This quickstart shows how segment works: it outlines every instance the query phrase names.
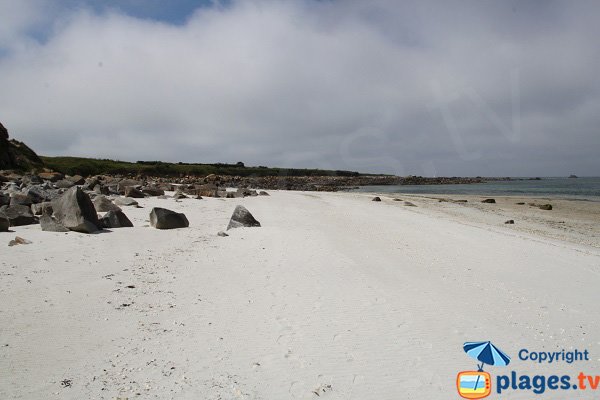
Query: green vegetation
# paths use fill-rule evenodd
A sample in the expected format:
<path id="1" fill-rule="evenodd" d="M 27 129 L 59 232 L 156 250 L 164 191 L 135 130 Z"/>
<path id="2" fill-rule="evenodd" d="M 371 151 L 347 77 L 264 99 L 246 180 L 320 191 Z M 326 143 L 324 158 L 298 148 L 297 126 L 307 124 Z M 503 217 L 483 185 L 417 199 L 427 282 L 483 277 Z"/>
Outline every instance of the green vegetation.
<path id="1" fill-rule="evenodd" d="M 367 175 L 356 172 L 336 170 L 304 169 L 269 168 L 264 166 L 252 167 L 247 167 L 243 163 L 229 164 L 220 163 L 212 164 L 186 163 L 170 163 L 158 161 L 139 161 L 135 163 L 105 159 L 98 159 L 74 157 L 48 157 L 42 156 L 41 158 L 47 167 L 53 170 L 70 175 L 78 174 L 83 176 L 105 174 L 115 175 L 120 174 L 124 175 L 129 174 L 155 176 L 177 176 L 186 175 L 205 176 L 211 174 L 238 176 L 323 176 L 329 175 L 336 176 L 358 176 Z"/>

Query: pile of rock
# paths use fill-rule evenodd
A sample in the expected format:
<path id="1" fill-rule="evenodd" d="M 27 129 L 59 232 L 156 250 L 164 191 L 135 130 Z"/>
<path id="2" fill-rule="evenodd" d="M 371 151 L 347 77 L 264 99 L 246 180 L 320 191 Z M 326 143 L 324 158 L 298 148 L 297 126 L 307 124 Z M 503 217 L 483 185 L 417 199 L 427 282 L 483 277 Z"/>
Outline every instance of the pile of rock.
<path id="1" fill-rule="evenodd" d="M 102 193 L 111 193 L 110 186 L 104 185 L 97 177 L 85 179 L 80 176 L 65 176 L 61 174 L 52 172 L 43 172 L 36 175 L 20 175 L 16 173 L 3 171 L 1 174 L 3 185 L 0 191 L 0 230 L 5 231 L 11 226 L 20 226 L 40 223 L 42 230 L 59 232 L 74 231 L 85 233 L 91 233 L 106 228 L 129 227 L 133 225 L 118 205 L 114 203 Z M 121 197 L 120 203 L 125 204 L 136 204 L 138 203 Z M 99 217 L 98 212 L 108 214 Z"/>

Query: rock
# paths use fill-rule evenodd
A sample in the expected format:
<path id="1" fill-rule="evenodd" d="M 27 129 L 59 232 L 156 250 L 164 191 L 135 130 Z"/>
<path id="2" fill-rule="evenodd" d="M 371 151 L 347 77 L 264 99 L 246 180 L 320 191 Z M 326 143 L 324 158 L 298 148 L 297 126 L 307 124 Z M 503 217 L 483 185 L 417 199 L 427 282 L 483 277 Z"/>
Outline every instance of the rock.
<path id="1" fill-rule="evenodd" d="M 16 236 L 14 240 L 11 240 L 8 244 L 8 246 L 12 246 L 22 244 L 26 245 L 27 244 L 31 244 L 32 242 L 28 240 L 18 236 Z"/>
<path id="2" fill-rule="evenodd" d="M 53 216 L 58 223 L 71 230 L 83 233 L 91 233 L 101 229 L 101 228 L 94 205 L 88 195 L 78 187 L 72 187 L 63 194 L 60 198 L 53 200 L 52 204 L 53 212 Z"/>
<path id="3" fill-rule="evenodd" d="M 377 197 L 377 196 L 373 198 L 372 201 L 379 202 L 381 201 L 380 197 Z"/>
<path id="4" fill-rule="evenodd" d="M 167 209 L 155 207 L 152 210 L 150 214 L 150 222 L 151 226 L 157 229 L 171 229 L 189 227 L 189 222 L 186 217 L 183 213 L 178 213 Z"/>
<path id="5" fill-rule="evenodd" d="M 78 175 L 73 175 L 75 176 L 68 176 L 64 179 L 71 181 L 74 185 L 81 185 L 85 184 L 85 180 L 82 176 Z"/>
<path id="6" fill-rule="evenodd" d="M 209 174 L 203 179 L 207 182 L 213 182 L 217 180 L 218 180 L 218 176 L 214 174 Z"/>
<path id="7" fill-rule="evenodd" d="M 64 189 L 68 189 L 76 185 L 71 181 L 66 179 L 63 179 L 56 182 L 55 185 L 58 188 Z"/>
<path id="8" fill-rule="evenodd" d="M 133 227 L 132 223 L 124 213 L 120 210 L 112 210 L 107 212 L 100 220 L 100 222 L 104 228 L 116 228 L 129 227 Z"/>
<path id="9" fill-rule="evenodd" d="M 124 194 L 126 189 L 126 188 L 131 186 L 134 187 L 141 186 L 142 182 L 136 180 L 128 179 L 124 179 L 120 181 L 119 181 L 117 185 L 116 184 L 116 189 L 120 194 Z"/>
<path id="10" fill-rule="evenodd" d="M 505 224 L 514 224 L 514 220 L 510 219 L 512 220 L 509 220 L 505 221 Z"/>
<path id="11" fill-rule="evenodd" d="M 411 202 L 405 201 L 404 204 L 406 206 L 416 207 L 416 205 L 415 204 Z"/>
<path id="12" fill-rule="evenodd" d="M 93 191 L 97 194 L 108 195 L 110 194 L 110 190 L 109 187 L 101 184 L 97 184 L 96 186 L 95 184 Z"/>
<path id="13" fill-rule="evenodd" d="M 539 205 L 539 209 L 544 210 L 552 210 L 553 208 L 551 204 L 541 204 L 543 205 Z"/>
<path id="14" fill-rule="evenodd" d="M 32 204 L 31 207 L 32 214 L 37 215 L 41 215 L 45 214 L 47 215 L 51 215 L 53 211 L 52 208 L 52 203 L 50 202 L 41 202 L 43 203 Z"/>
<path id="15" fill-rule="evenodd" d="M 15 192 L 10 194 L 10 206 L 19 205 L 31 206 L 32 202 L 32 199 L 27 195 L 23 193 L 19 192 Z"/>
<path id="16" fill-rule="evenodd" d="M 489 198 L 491 199 L 487 199 L 480 201 L 483 203 L 496 203 L 495 199 Z"/>
<path id="17" fill-rule="evenodd" d="M 50 215 L 45 214 L 40 217 L 40 223 L 42 231 L 57 232 L 67 232 L 70 230 L 65 227 L 59 223 Z"/>
<path id="18" fill-rule="evenodd" d="M 153 187 L 144 187 L 146 188 L 142 188 L 141 192 L 149 196 L 163 196 L 165 195 L 165 191 L 161 189 Z M 133 197 L 135 196 L 130 196 Z"/>
<path id="19" fill-rule="evenodd" d="M 256 190 L 252 190 L 245 188 L 238 188 L 236 192 L 237 194 L 236 198 L 237 197 L 243 197 L 254 196 L 258 196 L 258 192 L 257 194 Z"/>
<path id="20" fill-rule="evenodd" d="M 258 195 L 263 196 L 270 196 L 269 193 L 268 193 L 265 191 L 260 191 L 259 190 Z"/>
<path id="21" fill-rule="evenodd" d="M 0 191 L 0 207 L 5 205 L 9 205 L 10 203 L 10 196 L 7 194 L 1 193 Z"/>
<path id="22" fill-rule="evenodd" d="M 520 205 L 525 205 L 525 203 L 523 202 L 518 202 L 515 204 Z"/>
<path id="23" fill-rule="evenodd" d="M 145 198 L 144 193 L 132 186 L 127 186 L 124 191 L 125 197 L 138 198 Z"/>
<path id="24" fill-rule="evenodd" d="M 32 214 L 30 207 L 23 205 L 16 205 L 12 206 L 4 206 L 0 209 L 0 213 L 4 214 L 4 216 L 8 218 L 10 222 L 10 226 L 20 226 L 34 224 L 38 222 L 37 218 Z"/>
<path id="25" fill-rule="evenodd" d="M 223 237 L 227 237 L 230 235 L 228 234 L 227 233 L 223 231 L 219 231 L 217 234 L 218 236 Z"/>
<path id="26" fill-rule="evenodd" d="M 38 175 L 41 179 L 46 180 L 53 182 L 59 181 L 60 180 L 64 178 L 64 175 L 60 173 L 56 172 L 43 172 L 38 174 Z"/>
<path id="27" fill-rule="evenodd" d="M 402 201 L 402 199 L 398 198 L 394 198 L 393 201 Z"/>
<path id="28" fill-rule="evenodd" d="M 453 203 L 465 203 L 469 202 L 466 200 L 462 200 L 462 199 L 460 200 L 452 200 Z"/>
<path id="29" fill-rule="evenodd" d="M 138 202 L 132 198 L 128 197 L 118 197 L 114 200 L 114 204 L 118 205 L 119 206 L 137 206 L 138 204 Z"/>
<path id="30" fill-rule="evenodd" d="M 227 227 L 227 230 L 234 228 L 245 227 L 259 227 L 261 226 L 260 222 L 256 220 L 253 216 L 244 206 L 238 205 L 235 209 L 232 215 L 229 223 Z"/>
<path id="31" fill-rule="evenodd" d="M 58 190 L 52 189 L 43 185 L 38 186 L 31 186 L 27 188 L 23 191 L 31 200 L 32 203 L 40 203 L 52 200 L 60 196 Z"/>
<path id="32" fill-rule="evenodd" d="M 195 185 L 193 189 L 190 189 L 186 190 L 187 195 L 188 194 L 207 197 L 219 197 L 217 191 L 218 193 L 218 187 L 214 184 L 205 184 L 203 185 Z"/>
<path id="33" fill-rule="evenodd" d="M 109 199 L 107 198 L 103 195 L 99 195 L 94 198 L 93 203 L 96 210 L 98 212 L 120 211 L 121 209 Z"/>
<path id="34" fill-rule="evenodd" d="M 93 177 L 85 180 L 84 184 L 82 186 L 82 190 L 87 191 L 91 191 L 95 189 L 95 187 L 99 185 L 101 183 L 100 182 L 97 177 Z"/>
<path id="35" fill-rule="evenodd" d="M 173 198 L 177 200 L 187 198 L 189 197 L 184 194 L 184 193 L 178 190 L 174 193 Z"/>
<path id="36" fill-rule="evenodd" d="M 0 213 L 0 232 L 6 232 L 9 230 L 10 226 L 10 222 L 8 218 L 2 213 Z"/>

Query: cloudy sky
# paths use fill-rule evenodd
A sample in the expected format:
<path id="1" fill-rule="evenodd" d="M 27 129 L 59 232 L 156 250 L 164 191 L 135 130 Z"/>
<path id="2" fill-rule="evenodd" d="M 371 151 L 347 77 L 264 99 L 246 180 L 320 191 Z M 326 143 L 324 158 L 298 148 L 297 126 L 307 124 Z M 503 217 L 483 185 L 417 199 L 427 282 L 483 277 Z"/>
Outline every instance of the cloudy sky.
<path id="1" fill-rule="evenodd" d="M 497 1 L 297 0 L 293 1 L 241 0 L 214 1 L 168 0 L 0 0 L 0 120 L 11 134 L 44 155 L 72 155 L 129 160 L 153 160 L 199 162 L 244 162 L 248 165 L 333 168 L 407 175 L 449 176 L 454 175 L 523 176 L 600 175 L 600 1 Z"/>

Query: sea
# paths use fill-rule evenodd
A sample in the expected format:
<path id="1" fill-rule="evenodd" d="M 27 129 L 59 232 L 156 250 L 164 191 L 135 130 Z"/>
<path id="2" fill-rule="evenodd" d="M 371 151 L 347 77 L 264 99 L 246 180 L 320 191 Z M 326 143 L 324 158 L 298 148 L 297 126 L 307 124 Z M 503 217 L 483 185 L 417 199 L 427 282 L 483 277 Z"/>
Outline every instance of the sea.
<path id="1" fill-rule="evenodd" d="M 600 177 L 582 177 L 576 178 L 554 177 L 549 177 L 536 180 L 528 178 L 513 178 L 509 181 L 493 181 L 476 184 L 450 184 L 428 185 L 397 185 L 375 186 L 362 186 L 353 191 L 367 192 L 388 193 L 424 194 L 471 195 L 480 195 L 484 196 L 503 195 L 538 197 L 546 197 L 583 200 L 596 201 L 600 202 Z"/>

